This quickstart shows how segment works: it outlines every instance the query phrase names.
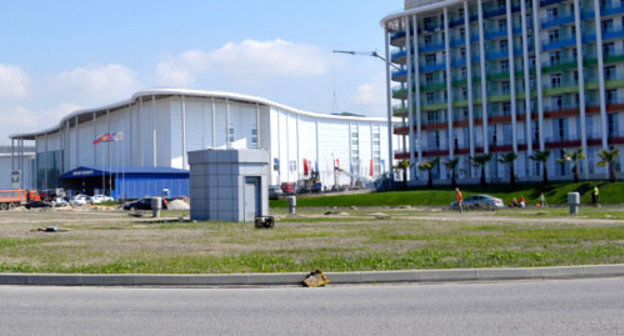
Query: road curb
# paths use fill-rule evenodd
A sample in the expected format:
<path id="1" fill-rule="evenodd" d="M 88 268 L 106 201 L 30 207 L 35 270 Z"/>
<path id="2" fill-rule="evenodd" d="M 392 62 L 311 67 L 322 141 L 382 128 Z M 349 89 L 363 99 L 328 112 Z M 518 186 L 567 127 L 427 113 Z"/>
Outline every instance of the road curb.
<path id="1" fill-rule="evenodd" d="M 566 279 L 604 277 L 619 277 L 624 276 L 624 263 L 615 265 L 566 266 L 558 267 L 520 268 L 449 269 L 445 270 L 416 270 L 373 272 L 330 272 L 326 273 L 332 284 L 414 283 L 425 283 L 467 281 L 491 281 L 545 279 Z M 174 274 L 170 275 L 126 274 L 38 274 L 13 273 L 0 273 L 0 285 L 61 286 L 212 286 L 263 286 L 296 285 L 300 284 L 307 274 L 301 273 L 262 273 L 207 275 L 186 275 Z"/>

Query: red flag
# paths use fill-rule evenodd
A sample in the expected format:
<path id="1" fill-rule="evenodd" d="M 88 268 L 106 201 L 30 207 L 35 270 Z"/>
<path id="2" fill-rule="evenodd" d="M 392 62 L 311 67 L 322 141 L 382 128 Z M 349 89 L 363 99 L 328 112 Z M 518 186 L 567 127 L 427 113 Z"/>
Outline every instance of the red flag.
<path id="1" fill-rule="evenodd" d="M 308 162 L 304 157 L 303 162 L 304 175 L 306 175 L 306 177 L 309 173 L 309 167 Z"/>
<path id="2" fill-rule="evenodd" d="M 336 160 L 336 167 L 340 168 L 338 167 L 340 167 L 340 163 L 338 157 Z"/>
<path id="3" fill-rule="evenodd" d="M 370 161 L 370 176 L 373 177 L 374 177 L 374 166 L 372 158 Z"/>

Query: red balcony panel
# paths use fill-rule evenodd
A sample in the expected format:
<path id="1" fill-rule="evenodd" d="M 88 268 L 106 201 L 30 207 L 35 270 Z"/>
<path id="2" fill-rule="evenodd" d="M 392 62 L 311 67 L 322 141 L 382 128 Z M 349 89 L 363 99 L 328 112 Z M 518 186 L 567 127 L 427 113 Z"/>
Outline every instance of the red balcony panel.
<path id="1" fill-rule="evenodd" d="M 476 147 L 475 149 L 475 153 L 484 153 L 484 148 L 482 147 Z"/>
<path id="2" fill-rule="evenodd" d="M 581 145 L 581 141 L 579 140 L 571 140 L 567 141 L 563 141 L 553 142 L 546 143 L 546 148 L 550 149 L 559 148 L 576 147 L 580 147 Z"/>
<path id="3" fill-rule="evenodd" d="M 576 116 L 580 114 L 580 109 L 578 108 L 572 108 L 570 109 L 565 109 L 553 111 L 551 111 L 544 113 L 544 117 L 547 118 L 557 118 L 569 116 Z"/>
<path id="4" fill-rule="evenodd" d="M 612 105 L 607 105 L 606 109 L 607 111 L 608 112 L 619 112 L 624 110 L 624 104 L 610 104 Z"/>
<path id="5" fill-rule="evenodd" d="M 483 119 L 481 118 L 477 119 L 475 119 L 474 124 L 475 125 L 482 125 L 483 123 Z"/>
<path id="6" fill-rule="evenodd" d="M 437 123 L 435 124 L 431 124 L 423 125 L 421 126 L 422 130 L 435 130 L 444 129 L 448 128 L 448 123 Z"/>
<path id="7" fill-rule="evenodd" d="M 602 144 L 602 140 L 600 139 L 588 139 L 587 142 L 588 145 L 591 146 L 600 145 Z"/>
<path id="8" fill-rule="evenodd" d="M 600 113 L 600 108 L 601 107 L 597 106 L 586 107 L 586 114 L 596 114 Z"/>
<path id="9" fill-rule="evenodd" d="M 491 152 L 509 152 L 513 150 L 512 145 L 501 145 L 499 146 L 491 146 L 490 149 Z"/>
<path id="10" fill-rule="evenodd" d="M 608 139 L 608 143 L 611 145 L 619 145 L 624 144 L 624 139 L 623 137 L 619 137 L 617 138 L 612 138 Z"/>
<path id="11" fill-rule="evenodd" d="M 517 149 L 520 150 L 527 150 L 528 146 L 527 144 L 518 144 Z"/>
<path id="12" fill-rule="evenodd" d="M 406 152 L 402 153 L 395 153 L 395 159 L 400 160 L 405 160 L 410 158 L 410 156 L 409 152 Z"/>
<path id="13" fill-rule="evenodd" d="M 458 128 L 464 127 L 468 127 L 469 125 L 469 121 L 467 120 L 461 120 L 463 121 L 458 121 L 453 123 L 453 127 Z"/>
<path id="14" fill-rule="evenodd" d="M 456 149 L 455 152 L 456 155 L 465 155 L 470 153 L 470 148 L 462 148 L 460 149 Z"/>
<path id="15" fill-rule="evenodd" d="M 511 116 L 498 116 L 494 117 L 488 117 L 488 122 L 493 124 L 502 123 L 507 123 L 511 122 Z"/>
<path id="16" fill-rule="evenodd" d="M 409 134 L 409 127 L 394 127 L 394 134 L 397 135 L 405 135 Z"/>
<path id="17" fill-rule="evenodd" d="M 449 151 L 447 150 L 437 150 L 435 151 L 423 151 L 423 156 L 427 157 L 438 156 L 447 156 L 449 155 Z"/>

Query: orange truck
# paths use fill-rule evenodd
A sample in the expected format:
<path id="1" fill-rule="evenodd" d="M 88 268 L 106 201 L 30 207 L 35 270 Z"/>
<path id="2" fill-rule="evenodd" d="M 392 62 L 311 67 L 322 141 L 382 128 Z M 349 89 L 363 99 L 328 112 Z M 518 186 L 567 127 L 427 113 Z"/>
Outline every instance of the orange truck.
<path id="1" fill-rule="evenodd" d="M 14 190 L 0 190 L 0 210 L 7 210 L 10 208 L 21 205 L 24 205 L 32 201 L 41 201 L 41 198 L 37 190 L 28 190 L 16 189 Z"/>

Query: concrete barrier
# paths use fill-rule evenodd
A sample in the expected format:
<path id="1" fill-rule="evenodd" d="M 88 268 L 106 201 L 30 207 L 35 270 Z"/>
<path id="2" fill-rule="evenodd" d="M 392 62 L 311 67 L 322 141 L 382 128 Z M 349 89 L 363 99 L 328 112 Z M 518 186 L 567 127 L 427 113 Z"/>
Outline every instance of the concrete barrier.
<path id="1" fill-rule="evenodd" d="M 113 274 L 109 275 L 97 274 L 44 274 L 0 273 L 0 285 L 64 286 L 216 286 L 265 286 L 300 285 L 307 273 L 259 273 L 237 274 L 197 275 L 165 274 Z M 472 269 L 424 270 L 385 271 L 381 272 L 330 272 L 326 273 L 332 284 L 363 284 L 386 283 L 425 283 L 467 281 L 488 281 L 577 278 L 610 277 L 624 277 L 624 263 L 615 265 L 598 265 L 530 268 L 494 268 Z"/>

